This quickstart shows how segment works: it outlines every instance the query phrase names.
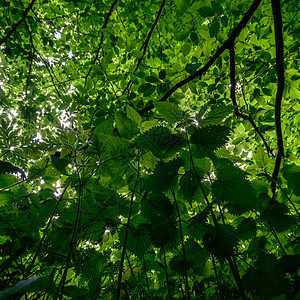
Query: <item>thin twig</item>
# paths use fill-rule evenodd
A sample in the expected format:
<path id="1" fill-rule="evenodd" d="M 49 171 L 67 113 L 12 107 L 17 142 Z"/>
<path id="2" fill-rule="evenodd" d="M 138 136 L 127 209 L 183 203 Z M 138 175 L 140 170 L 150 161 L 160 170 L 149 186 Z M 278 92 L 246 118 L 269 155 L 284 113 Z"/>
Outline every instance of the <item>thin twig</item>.
<path id="1" fill-rule="evenodd" d="M 92 67 L 98 59 L 101 48 L 102 50 L 102 46 L 104 39 L 104 33 L 103 31 L 107 26 L 110 16 L 111 16 L 114 9 L 118 1 L 119 0 L 115 0 L 112 4 L 104 22 L 104 23 L 101 28 L 101 37 L 99 45 L 97 50 L 96 55 L 92 63 L 92 64 L 89 69 L 88 72 L 85 77 L 85 82 L 84 87 L 86 86 L 88 77 L 90 75 L 92 68 Z"/>
<path id="2" fill-rule="evenodd" d="M 236 116 L 241 118 L 250 122 L 255 131 L 260 137 L 261 138 L 268 153 L 269 154 L 273 157 L 275 157 L 274 156 L 263 135 L 258 128 L 250 115 L 249 116 L 244 114 L 240 113 L 236 99 L 235 92 L 236 83 L 235 68 L 235 54 L 234 45 L 233 45 L 229 48 L 230 56 L 230 68 L 231 94 L 230 92 L 232 102 L 235 108 L 234 107 L 235 114 Z"/>
<path id="3" fill-rule="evenodd" d="M 29 5 L 25 10 L 22 17 L 12 28 L 7 34 L 5 37 L 0 40 L 0 46 L 7 41 L 12 34 L 17 30 L 18 26 L 24 22 L 27 15 L 30 10 L 33 6 L 36 1 L 37 0 L 32 0 L 32 1 Z"/>
<path id="4" fill-rule="evenodd" d="M 140 51 L 143 49 L 142 57 L 138 58 L 138 62 L 133 72 L 134 73 L 137 71 L 146 53 L 148 46 L 149 42 L 154 31 L 159 21 L 166 3 L 166 0 L 163 0 L 162 2 L 156 18 L 149 32 L 145 41 L 142 46 L 141 45 Z M 132 82 L 130 79 L 125 89 L 123 90 L 122 95 L 124 95 L 129 89 Z"/>
<path id="5" fill-rule="evenodd" d="M 240 22 L 233 30 L 231 34 L 227 40 L 223 44 L 215 53 L 207 63 L 206 65 L 196 72 L 178 83 L 171 88 L 158 102 L 166 101 L 175 91 L 189 82 L 197 78 L 201 78 L 201 77 L 213 64 L 221 54 L 233 44 L 236 38 L 237 38 L 241 31 L 246 25 L 258 7 L 262 0 L 254 0 L 254 1 Z M 143 114 L 148 112 L 154 108 L 155 106 L 152 104 L 140 110 L 139 109 L 139 114 Z"/>

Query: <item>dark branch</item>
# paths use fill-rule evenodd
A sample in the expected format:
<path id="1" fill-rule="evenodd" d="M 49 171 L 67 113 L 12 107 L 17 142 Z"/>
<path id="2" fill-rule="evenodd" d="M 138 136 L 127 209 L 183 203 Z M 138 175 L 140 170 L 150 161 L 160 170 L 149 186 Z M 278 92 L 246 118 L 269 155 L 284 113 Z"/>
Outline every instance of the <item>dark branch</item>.
<path id="1" fill-rule="evenodd" d="M 0 46 L 7 41 L 12 34 L 16 31 L 18 27 L 25 19 L 28 13 L 33 6 L 36 0 L 32 0 L 32 1 L 29 5 L 24 12 L 22 17 L 12 28 L 7 34 L 4 38 L 2 38 L 0 42 Z"/>
<path id="2" fill-rule="evenodd" d="M 211 58 L 204 67 L 199 70 L 194 74 L 186 78 L 172 87 L 159 101 L 160 102 L 165 101 L 179 88 L 198 77 L 200 78 L 213 64 L 217 59 L 224 51 L 224 50 L 229 49 L 231 45 L 233 45 L 235 40 L 242 30 L 246 25 L 258 7 L 262 0 L 254 0 L 251 6 L 242 19 L 238 25 L 233 30 L 230 36 Z M 139 111 L 140 115 L 146 113 L 154 108 L 153 103 Z"/>
<path id="3" fill-rule="evenodd" d="M 231 90 L 231 94 L 230 92 L 232 102 L 235 107 L 234 109 L 235 113 L 236 116 L 241 118 L 250 122 L 255 131 L 260 137 L 261 138 L 268 153 L 269 154 L 273 157 L 275 157 L 274 156 L 263 135 L 258 128 L 250 115 L 249 116 L 242 113 L 240 113 L 236 99 L 235 92 L 236 85 L 235 64 L 235 55 L 234 46 L 232 45 L 233 46 L 229 48 L 230 54 L 230 74 Z"/>
<path id="4" fill-rule="evenodd" d="M 134 73 L 137 71 L 146 53 L 149 42 L 152 35 L 159 21 L 166 3 L 166 0 L 163 0 L 162 2 L 156 18 L 149 32 L 145 41 L 142 46 L 141 45 L 140 52 L 143 48 L 143 53 L 141 57 L 139 59 L 138 57 L 138 62 L 133 72 Z M 123 96 L 128 89 L 129 89 L 132 82 L 131 83 L 131 79 L 122 93 Z"/>
<path id="5" fill-rule="evenodd" d="M 273 197 L 275 196 L 276 184 L 280 167 L 281 160 L 284 156 L 284 150 L 282 133 L 281 122 L 281 105 L 284 87 L 285 82 L 284 71 L 284 46 L 282 30 L 282 20 L 280 4 L 280 0 L 272 0 L 272 7 L 274 24 L 275 32 L 276 56 L 276 61 L 277 83 L 277 90 L 275 102 L 275 128 L 277 140 L 277 146 L 278 152 L 276 158 L 274 170 L 272 175 L 273 179 L 271 186 Z"/>
<path id="6" fill-rule="evenodd" d="M 83 86 L 86 86 L 88 76 L 90 75 L 92 68 L 92 67 L 98 59 L 99 57 L 100 50 L 102 49 L 102 45 L 104 40 L 104 33 L 103 31 L 107 26 L 109 19 L 112 14 L 113 10 L 116 5 L 118 1 L 119 0 L 115 0 L 112 4 L 103 24 L 101 30 L 101 37 L 99 45 L 97 50 L 96 55 L 92 63 L 92 66 L 90 67 L 88 72 L 86 76 L 85 77 L 85 85 Z"/>

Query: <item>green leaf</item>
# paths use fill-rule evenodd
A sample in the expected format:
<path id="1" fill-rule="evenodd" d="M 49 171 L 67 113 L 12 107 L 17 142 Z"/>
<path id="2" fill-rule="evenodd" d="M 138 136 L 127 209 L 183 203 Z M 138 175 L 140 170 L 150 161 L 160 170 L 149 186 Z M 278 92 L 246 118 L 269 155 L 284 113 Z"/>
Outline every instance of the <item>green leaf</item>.
<path id="1" fill-rule="evenodd" d="M 209 17 L 214 15 L 214 12 L 212 8 L 208 6 L 204 6 L 202 7 L 198 10 L 199 14 L 203 17 Z"/>
<path id="2" fill-rule="evenodd" d="M 284 178 L 287 180 L 288 187 L 293 190 L 293 193 L 298 196 L 300 196 L 300 167 L 294 164 L 290 164 L 292 165 L 285 166 L 282 170 Z"/>
<path id="3" fill-rule="evenodd" d="M 182 116 L 182 112 L 178 106 L 177 104 L 166 102 L 159 102 L 155 103 L 155 106 L 159 112 L 164 118 L 167 121 L 171 123 L 179 122 L 181 120 Z"/>
<path id="4" fill-rule="evenodd" d="M 143 258 L 144 255 L 151 245 L 149 228 L 147 224 L 140 224 L 137 226 L 131 226 L 128 228 L 127 247 L 126 247 L 130 252 L 134 254 L 140 258 Z M 127 227 L 122 227 L 122 229 L 120 235 L 120 240 L 122 244 L 124 243 L 125 233 L 127 229 Z"/>
<path id="5" fill-rule="evenodd" d="M 95 74 L 100 75 L 104 75 L 104 73 L 102 69 L 99 65 L 94 64 L 92 67 L 92 68 L 95 73 Z"/>
<path id="6" fill-rule="evenodd" d="M 182 46 L 182 51 L 184 56 L 186 56 L 190 53 L 191 49 L 191 44 L 187 42 Z"/>
<path id="7" fill-rule="evenodd" d="M 23 170 L 19 168 L 8 162 L 2 161 L 0 161 L 0 175 L 3 174 L 19 174 L 23 180 L 26 176 Z"/>
<path id="8" fill-rule="evenodd" d="M 180 182 L 180 186 L 185 198 L 190 202 L 192 201 L 195 194 L 195 193 L 199 187 L 199 181 L 197 177 L 191 172 L 187 172 L 181 177 Z"/>
<path id="9" fill-rule="evenodd" d="M 206 148 L 210 150 L 215 150 L 222 146 L 227 142 L 230 131 L 229 127 L 217 125 L 218 126 L 208 126 L 204 128 L 196 128 L 193 133 L 191 137 L 191 142 L 194 144 L 201 146 L 202 148 Z"/>
<path id="10" fill-rule="evenodd" d="M 2 207 L 6 205 L 12 200 L 14 199 L 14 194 L 12 192 L 6 191 L 8 192 L 0 192 L 0 207 Z"/>
<path id="11" fill-rule="evenodd" d="M 204 236 L 203 239 L 203 243 L 206 249 L 207 250 L 215 255 L 221 261 L 225 261 L 228 255 L 232 255 L 234 252 L 234 248 L 238 245 L 237 233 L 235 229 L 230 225 L 218 224 L 218 229 L 212 226 Z"/>
<path id="12" fill-rule="evenodd" d="M 212 125 L 217 125 L 221 124 L 224 119 L 231 113 L 233 112 L 233 107 L 234 106 L 221 104 L 222 105 L 215 106 L 208 112 L 206 116 L 202 114 L 198 113 L 196 116 L 196 120 L 198 121 L 200 127 L 204 127 Z"/>
<path id="13" fill-rule="evenodd" d="M 166 75 L 166 70 L 161 70 L 159 73 L 159 77 L 161 80 L 165 79 Z"/>
<path id="14" fill-rule="evenodd" d="M 138 132 L 138 130 L 137 123 L 136 123 L 122 114 L 119 113 L 115 115 L 116 126 L 122 138 L 123 137 L 129 140 L 133 138 Z"/>
<path id="15" fill-rule="evenodd" d="M 259 295 L 268 299 L 286 292 L 288 288 L 287 282 L 281 269 L 277 267 L 277 262 L 275 254 L 267 254 L 259 258 L 255 263 L 254 268 L 249 268 L 244 276 L 243 275 L 242 281 L 247 290 L 254 291 Z"/>
<path id="16" fill-rule="evenodd" d="M 227 203 L 227 207 L 230 212 L 238 215 L 250 210 L 259 210 L 261 206 L 250 183 L 246 178 L 246 173 L 238 168 L 228 161 L 224 159 L 219 159 L 214 162 L 216 166 L 216 170 L 217 180 L 213 182 L 212 187 L 213 193 L 218 200 L 223 203 Z"/>
<path id="17" fill-rule="evenodd" d="M 216 37 L 219 31 L 220 27 L 218 19 L 215 19 L 212 23 L 209 29 L 210 36 L 212 37 Z"/>
<path id="18" fill-rule="evenodd" d="M 145 79 L 147 82 L 154 83 L 159 82 L 159 80 L 156 76 L 150 75 L 152 76 L 146 76 Z"/>
<path id="19" fill-rule="evenodd" d="M 173 206 L 171 203 L 170 199 L 163 195 L 165 194 L 152 192 L 151 194 L 147 195 L 147 197 L 142 201 L 141 206 L 141 212 L 144 217 L 148 219 L 152 222 L 160 218 L 170 217 L 173 213 Z"/>
<path id="20" fill-rule="evenodd" d="M 138 91 L 139 93 L 143 93 L 145 97 L 152 95 L 155 91 L 156 87 L 149 83 L 144 83 L 146 84 L 142 84 L 139 88 Z"/>
<path id="21" fill-rule="evenodd" d="M 179 12 L 181 14 L 185 13 L 185 11 L 189 8 L 190 4 L 190 0 L 175 0 L 176 5 Z"/>
<path id="22" fill-rule="evenodd" d="M 66 169 L 65 169 L 70 162 L 70 160 L 69 160 L 64 157 L 65 158 L 60 158 L 56 157 L 53 155 L 52 154 L 51 159 L 52 163 L 58 171 L 62 173 L 63 175 L 67 175 Z"/>
<path id="23" fill-rule="evenodd" d="M 127 117 L 133 121 L 139 126 L 140 126 L 142 122 L 142 118 L 138 112 L 132 107 L 129 105 L 126 106 L 126 111 Z"/>
<path id="24" fill-rule="evenodd" d="M 160 192 L 168 190 L 168 189 L 176 184 L 177 184 L 178 169 L 183 165 L 183 160 L 181 159 L 176 159 L 166 163 L 164 163 L 160 162 L 155 169 L 152 175 L 151 175 L 146 179 L 145 180 L 144 186 L 145 190 L 150 191 L 156 190 L 154 191 L 159 192 Z"/>
<path id="25" fill-rule="evenodd" d="M 138 50 L 132 50 L 131 53 L 132 56 L 137 58 L 141 58 L 143 56 L 143 52 L 142 52 Z"/>
<path id="26" fill-rule="evenodd" d="M 156 157 L 161 158 L 165 158 L 169 157 L 173 155 L 180 149 L 183 144 L 184 146 L 184 140 L 181 136 L 170 133 L 172 132 L 168 128 L 164 127 L 154 127 L 142 134 L 137 137 L 135 141 L 139 148 L 145 151 L 150 150 Z"/>

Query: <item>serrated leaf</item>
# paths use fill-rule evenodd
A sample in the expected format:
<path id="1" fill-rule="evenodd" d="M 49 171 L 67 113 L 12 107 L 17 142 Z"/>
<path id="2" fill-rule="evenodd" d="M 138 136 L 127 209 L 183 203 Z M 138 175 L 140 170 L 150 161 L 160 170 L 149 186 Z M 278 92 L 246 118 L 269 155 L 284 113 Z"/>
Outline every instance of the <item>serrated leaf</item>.
<path id="1" fill-rule="evenodd" d="M 161 193 L 155 193 L 155 192 L 150 194 L 144 199 L 143 200 L 141 204 L 141 214 L 152 222 L 155 222 L 155 219 L 163 218 L 168 217 L 172 215 L 174 210 L 171 202 L 170 199 L 163 194 Z"/>
<path id="2" fill-rule="evenodd" d="M 139 126 L 140 126 L 142 122 L 142 118 L 140 114 L 132 107 L 129 105 L 126 106 L 126 111 L 127 117 L 133 121 Z"/>
<path id="3" fill-rule="evenodd" d="M 218 229 L 212 226 L 204 236 L 203 239 L 203 243 L 206 249 L 207 250 L 215 255 L 221 261 L 225 261 L 228 255 L 232 255 L 234 253 L 234 249 L 238 243 L 237 233 L 235 229 L 230 225 L 218 224 Z"/>
<path id="4" fill-rule="evenodd" d="M 212 190 L 217 199 L 223 203 L 227 203 L 227 207 L 230 212 L 234 214 L 241 214 L 244 212 L 251 210 L 259 210 L 261 206 L 252 187 L 250 183 L 246 178 L 246 173 L 237 167 L 236 167 L 230 162 L 224 159 L 219 159 L 215 162 L 216 168 L 216 172 L 217 178 L 212 185 Z"/>
<path id="5" fill-rule="evenodd" d="M 18 167 L 17 167 L 12 164 L 8 162 L 2 161 L 0 161 L 0 175 L 3 174 L 19 174 L 23 180 L 26 176 L 23 170 Z"/>
<path id="6" fill-rule="evenodd" d="M 122 114 L 119 113 L 115 115 L 116 126 L 121 136 L 128 140 L 132 139 L 134 135 L 138 133 L 138 128 L 136 123 Z"/>
<path id="7" fill-rule="evenodd" d="M 224 104 L 217 106 L 212 108 L 212 110 L 208 112 L 208 113 L 204 118 L 202 114 L 197 114 L 196 118 L 198 122 L 200 127 L 206 127 L 212 125 L 217 125 L 221 124 L 224 119 L 231 113 L 233 112 L 233 106 L 229 105 L 222 105 Z"/>
<path id="8" fill-rule="evenodd" d="M 122 244 L 124 244 L 125 232 L 128 230 L 127 243 L 127 247 L 126 245 L 127 250 L 134 254 L 140 258 L 143 258 L 144 255 L 151 245 L 150 237 L 150 233 L 148 229 L 150 227 L 146 224 L 140 224 L 137 226 L 131 226 L 127 229 L 128 228 L 124 226 L 122 227 L 120 234 L 120 240 Z"/>
<path id="9" fill-rule="evenodd" d="M 190 172 L 187 172 L 181 177 L 180 182 L 180 186 L 185 198 L 190 202 L 192 201 L 195 194 L 195 193 L 199 187 L 199 181 L 197 177 L 193 173 L 189 171 Z"/>
<path id="10" fill-rule="evenodd" d="M 145 181 L 145 189 L 149 191 L 153 191 L 154 190 L 158 192 L 167 190 L 171 187 L 177 183 L 178 170 L 183 164 L 184 163 L 182 159 L 176 159 L 166 163 L 159 163 L 155 169 L 152 175 L 149 176 Z"/>
<path id="11" fill-rule="evenodd" d="M 193 133 L 191 137 L 191 142 L 194 144 L 198 145 L 203 148 L 206 148 L 213 151 L 224 145 L 227 141 L 230 133 L 230 129 L 229 127 L 217 125 L 218 126 L 210 126 L 203 128 L 196 128 Z"/>
<path id="12" fill-rule="evenodd" d="M 182 112 L 178 106 L 177 104 L 166 102 L 157 102 L 155 105 L 155 106 L 160 114 L 163 116 L 165 120 L 173 124 L 173 123 L 178 122 L 181 120 L 182 116 Z"/>
<path id="13" fill-rule="evenodd" d="M 268 299 L 286 292 L 288 289 L 288 285 L 283 273 L 281 269 L 277 265 L 277 260 L 275 254 L 266 254 L 259 258 L 255 263 L 254 268 L 249 268 L 246 272 L 242 279 L 242 281 L 247 290 L 251 291 L 255 291 L 258 295 L 262 296 Z"/>
<path id="14" fill-rule="evenodd" d="M 177 254 L 171 259 L 170 263 L 170 267 L 172 271 L 179 275 L 184 276 L 186 272 L 190 271 L 192 269 L 194 262 L 194 261 L 189 258 L 186 258 L 186 260 L 184 260 L 182 255 L 178 254 Z"/>
<path id="15" fill-rule="evenodd" d="M 156 157 L 161 158 L 166 158 L 171 156 L 179 150 L 184 143 L 184 139 L 181 136 L 170 133 L 172 132 L 168 128 L 164 127 L 154 127 L 142 134 L 137 137 L 135 141 L 139 148 L 145 151 L 150 150 Z"/>

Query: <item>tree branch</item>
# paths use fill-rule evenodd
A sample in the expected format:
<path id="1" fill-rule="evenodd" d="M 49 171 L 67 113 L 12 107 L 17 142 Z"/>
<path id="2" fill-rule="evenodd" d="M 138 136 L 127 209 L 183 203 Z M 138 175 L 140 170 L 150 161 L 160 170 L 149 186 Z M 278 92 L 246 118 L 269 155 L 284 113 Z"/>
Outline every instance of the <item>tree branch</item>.
<path id="1" fill-rule="evenodd" d="M 140 52 L 143 48 L 143 53 L 141 57 L 139 59 L 138 57 L 138 61 L 137 65 L 134 70 L 133 73 L 135 73 L 138 69 L 146 53 L 149 42 L 152 35 L 159 21 L 166 3 L 166 0 L 163 0 L 162 2 L 156 18 L 151 28 L 145 41 L 142 46 L 141 45 Z M 123 96 L 127 90 L 128 91 L 132 82 L 130 79 L 126 87 L 122 93 Z"/>
<path id="2" fill-rule="evenodd" d="M 229 48 L 230 56 L 230 70 L 231 94 L 230 92 L 232 102 L 235 107 L 234 109 L 235 113 L 236 116 L 241 118 L 250 122 L 255 131 L 260 137 L 261 138 L 268 153 L 269 154 L 273 157 L 275 157 L 274 156 L 263 135 L 258 128 L 250 115 L 246 115 L 242 113 L 240 113 L 236 99 L 235 93 L 236 81 L 235 76 L 236 78 L 235 71 L 235 56 L 234 45 L 233 45 Z"/>
<path id="3" fill-rule="evenodd" d="M 22 17 L 12 28 L 7 34 L 4 38 L 2 38 L 0 42 L 0 46 L 7 41 L 12 34 L 16 31 L 18 27 L 25 19 L 28 13 L 33 6 L 36 1 L 37 0 L 32 0 L 32 1 L 29 5 L 25 10 Z"/>
<path id="4" fill-rule="evenodd" d="M 165 101 L 179 88 L 198 77 L 200 78 L 213 64 L 222 53 L 232 45 L 239 34 L 249 21 L 261 2 L 261 0 L 254 0 L 254 1 L 240 22 L 233 30 L 230 36 L 216 52 L 207 63 L 206 65 L 192 75 L 186 78 L 172 87 L 159 101 L 160 102 Z M 153 109 L 155 106 L 152 104 L 140 110 L 139 112 L 141 115 Z"/>
<path id="5" fill-rule="evenodd" d="M 116 5 L 118 1 L 119 0 L 115 0 L 112 4 L 108 13 L 105 19 L 104 23 L 101 28 L 101 36 L 100 43 L 97 50 L 96 55 L 92 63 L 92 66 L 90 67 L 88 72 L 86 76 L 85 77 L 85 81 L 84 88 L 86 85 L 88 76 L 90 75 L 92 68 L 92 67 L 98 59 L 99 57 L 100 50 L 102 49 L 102 45 L 104 40 L 104 33 L 103 31 L 107 26 L 109 19 L 112 14 L 113 10 Z"/>
<path id="6" fill-rule="evenodd" d="M 284 87 L 285 82 L 284 71 L 284 46 L 282 30 L 282 20 L 280 4 L 280 0 L 272 0 L 272 6 L 274 25 L 275 33 L 276 55 L 276 61 L 277 83 L 277 90 L 275 102 L 275 128 L 277 140 L 277 146 L 278 152 L 276 158 L 274 170 L 272 175 L 273 179 L 271 185 L 273 197 L 275 196 L 276 184 L 280 167 L 281 160 L 284 156 L 284 150 L 282 133 L 281 122 L 281 105 Z"/>

